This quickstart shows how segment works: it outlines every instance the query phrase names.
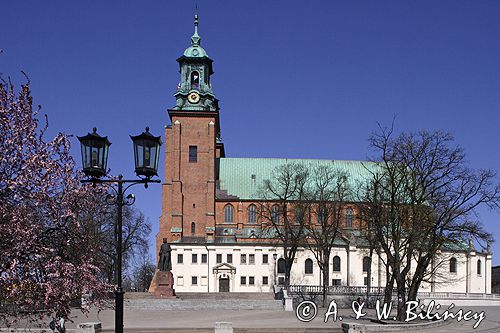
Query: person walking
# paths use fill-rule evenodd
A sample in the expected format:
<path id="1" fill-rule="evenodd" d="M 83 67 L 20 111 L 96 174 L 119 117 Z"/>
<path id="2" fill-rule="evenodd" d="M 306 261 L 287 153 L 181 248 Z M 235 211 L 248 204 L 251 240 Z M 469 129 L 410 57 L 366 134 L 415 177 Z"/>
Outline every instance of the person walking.
<path id="1" fill-rule="evenodd" d="M 56 325 L 57 327 L 56 321 L 57 320 L 53 317 L 49 324 L 49 328 L 51 329 L 53 333 L 56 331 Z"/>
<path id="2" fill-rule="evenodd" d="M 66 332 L 65 325 L 65 320 L 63 316 L 62 315 L 58 316 L 59 320 L 57 322 L 56 329 L 57 327 L 57 332 L 61 333 L 65 333 Z"/>

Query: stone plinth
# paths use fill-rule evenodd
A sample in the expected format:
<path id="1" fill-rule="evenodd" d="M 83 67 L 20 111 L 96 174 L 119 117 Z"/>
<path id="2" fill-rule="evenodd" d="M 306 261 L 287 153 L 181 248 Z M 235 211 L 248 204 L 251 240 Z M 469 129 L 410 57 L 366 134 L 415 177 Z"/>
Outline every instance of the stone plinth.
<path id="1" fill-rule="evenodd" d="M 152 280 L 150 287 L 148 291 L 153 294 L 158 298 L 177 298 L 173 287 L 174 283 L 174 278 L 172 272 L 168 271 L 161 271 L 157 270 Z"/>
<path id="2" fill-rule="evenodd" d="M 102 326 L 100 322 L 89 322 L 87 323 L 79 323 L 77 326 L 76 332 L 79 333 L 100 333 L 102 328 Z"/>
<path id="3" fill-rule="evenodd" d="M 214 332 L 217 333 L 233 333 L 233 329 L 232 324 L 231 322 L 216 322 L 215 324 L 215 328 Z"/>

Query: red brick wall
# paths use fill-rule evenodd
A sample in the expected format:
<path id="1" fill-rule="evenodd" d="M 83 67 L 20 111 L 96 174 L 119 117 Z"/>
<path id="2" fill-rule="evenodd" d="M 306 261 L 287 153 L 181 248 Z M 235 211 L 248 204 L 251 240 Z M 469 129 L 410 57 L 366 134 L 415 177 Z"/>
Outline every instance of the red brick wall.
<path id="1" fill-rule="evenodd" d="M 165 132 L 166 141 L 165 156 L 165 174 L 162 189 L 162 214 L 160 218 L 160 226 L 157 238 L 157 253 L 165 237 L 170 241 L 175 240 L 182 236 L 191 236 L 191 223 L 195 222 L 195 237 L 207 237 L 206 227 L 215 227 L 214 205 L 215 189 L 215 116 L 202 116 L 198 117 L 192 116 L 172 116 L 172 125 Z M 197 163 L 189 162 L 189 146 L 197 146 Z M 183 233 L 172 233 L 170 228 L 180 228 Z"/>

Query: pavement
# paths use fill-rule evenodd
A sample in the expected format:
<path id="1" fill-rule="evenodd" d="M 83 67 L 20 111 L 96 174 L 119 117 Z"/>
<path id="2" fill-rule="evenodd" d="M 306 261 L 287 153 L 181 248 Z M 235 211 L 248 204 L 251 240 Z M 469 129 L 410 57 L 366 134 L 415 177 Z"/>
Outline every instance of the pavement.
<path id="1" fill-rule="evenodd" d="M 213 330 L 216 322 L 231 322 L 234 329 L 254 328 L 253 332 L 270 331 L 265 328 L 277 331 L 290 332 L 294 329 L 309 328 L 313 330 L 322 329 L 331 332 L 341 332 L 341 323 L 349 323 L 370 324 L 370 321 L 361 319 L 356 320 L 352 309 L 338 309 L 337 321 L 333 321 L 331 316 L 329 321 L 325 324 L 324 319 L 327 309 L 318 307 L 316 317 L 308 322 L 298 320 L 295 312 L 290 312 L 271 310 L 149 310 L 125 308 L 124 317 L 124 326 L 126 330 L 140 332 L 140 329 L 153 331 L 154 329 L 205 328 Z M 466 320 L 449 319 L 441 326 L 417 330 L 407 327 L 405 332 L 410 333 L 424 332 L 441 333 L 461 333 L 465 332 L 484 333 L 500 333 L 500 306 L 486 306 L 482 307 L 461 307 L 463 313 L 470 310 L 477 317 Z M 73 332 L 79 322 L 101 322 L 104 331 L 112 332 L 114 327 L 114 310 L 106 309 L 99 311 L 93 309 L 86 316 L 78 309 L 74 309 L 66 326 L 69 332 Z M 484 318 L 476 329 L 473 328 L 479 315 L 484 311 Z M 375 318 L 377 313 L 372 309 L 366 309 L 367 317 Z M 460 310 L 458 307 L 453 309 L 454 314 Z M 48 319 L 42 323 L 49 323 Z"/>
<path id="2" fill-rule="evenodd" d="M 216 322 L 231 322 L 234 328 L 324 328 L 328 329 L 339 328 L 343 322 L 370 323 L 365 320 L 356 320 L 351 309 L 338 309 L 338 316 L 342 316 L 342 321 L 338 319 L 335 323 L 331 319 L 326 324 L 323 319 L 327 309 L 319 307 L 317 316 L 311 322 L 303 322 L 297 319 L 295 312 L 264 310 L 198 310 L 194 311 L 186 310 L 149 310 L 125 309 L 124 318 L 124 327 L 128 329 L 181 328 L 213 328 Z M 478 314 L 484 311 L 484 318 L 476 329 L 472 328 L 478 320 L 471 318 L 467 320 L 448 319 L 444 325 L 422 330 L 411 330 L 409 326 L 405 332 L 410 333 L 424 332 L 443 333 L 455 332 L 500 333 L 500 307 L 496 306 L 486 307 L 468 307 L 460 308 L 465 312 L 469 310 Z M 70 317 L 75 323 L 68 323 L 67 328 L 75 328 L 76 323 L 100 321 L 104 330 L 112 330 L 114 326 L 114 311 L 109 309 L 101 311 L 92 310 L 86 317 L 80 311 L 75 309 Z M 367 317 L 376 318 L 375 310 L 367 309 Z M 452 310 L 456 313 L 460 309 L 456 308 Z"/>

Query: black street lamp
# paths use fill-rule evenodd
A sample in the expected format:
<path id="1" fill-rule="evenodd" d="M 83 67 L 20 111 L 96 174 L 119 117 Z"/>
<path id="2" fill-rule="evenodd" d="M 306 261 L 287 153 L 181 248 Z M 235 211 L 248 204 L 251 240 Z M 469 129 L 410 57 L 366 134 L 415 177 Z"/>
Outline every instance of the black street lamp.
<path id="1" fill-rule="evenodd" d="M 274 266 L 274 285 L 278 285 L 278 281 L 276 280 L 278 280 L 277 275 L 278 277 L 277 268 L 277 255 L 278 257 L 277 253 L 275 253 L 273 254 Z"/>
<path id="2" fill-rule="evenodd" d="M 82 181 L 82 183 L 101 183 L 116 184 L 116 187 L 110 186 L 116 194 L 108 194 L 106 198 L 106 204 L 117 206 L 116 244 L 116 280 L 117 286 L 115 292 L 115 332 L 123 333 L 124 292 L 122 286 L 122 230 L 123 206 L 128 205 L 132 205 L 136 199 L 131 193 L 126 197 L 124 197 L 126 191 L 132 186 L 138 184 L 143 184 L 147 188 L 149 183 L 160 183 L 160 179 L 150 179 L 157 175 L 157 171 L 159 158 L 159 151 L 161 143 L 161 137 L 156 137 L 149 133 L 149 128 L 144 132 L 137 136 L 130 136 L 133 142 L 134 148 L 135 172 L 140 179 L 128 180 L 124 180 L 122 175 L 118 175 L 118 179 L 100 179 L 107 174 L 107 165 L 108 151 L 111 144 L 106 137 L 100 137 L 95 127 L 92 133 L 88 133 L 86 136 L 78 137 L 81 145 L 83 173 L 90 178 Z M 130 184 L 123 189 L 123 184 Z"/>
<path id="3" fill-rule="evenodd" d="M 85 136 L 78 138 L 81 144 L 81 149 L 83 168 L 84 174 L 88 176 L 96 179 L 106 175 L 108 153 L 109 147 L 111 144 L 107 138 L 108 137 L 101 137 L 97 132 L 97 130 L 94 126 L 93 133 L 89 133 Z"/>
<path id="4" fill-rule="evenodd" d="M 157 176 L 158 163 L 159 159 L 159 148 L 161 144 L 161 137 L 156 137 L 152 135 L 149 131 L 149 127 L 146 127 L 146 131 L 136 136 L 130 136 L 133 142 L 134 146 L 135 167 L 135 171 L 138 176 L 150 177 Z"/>

